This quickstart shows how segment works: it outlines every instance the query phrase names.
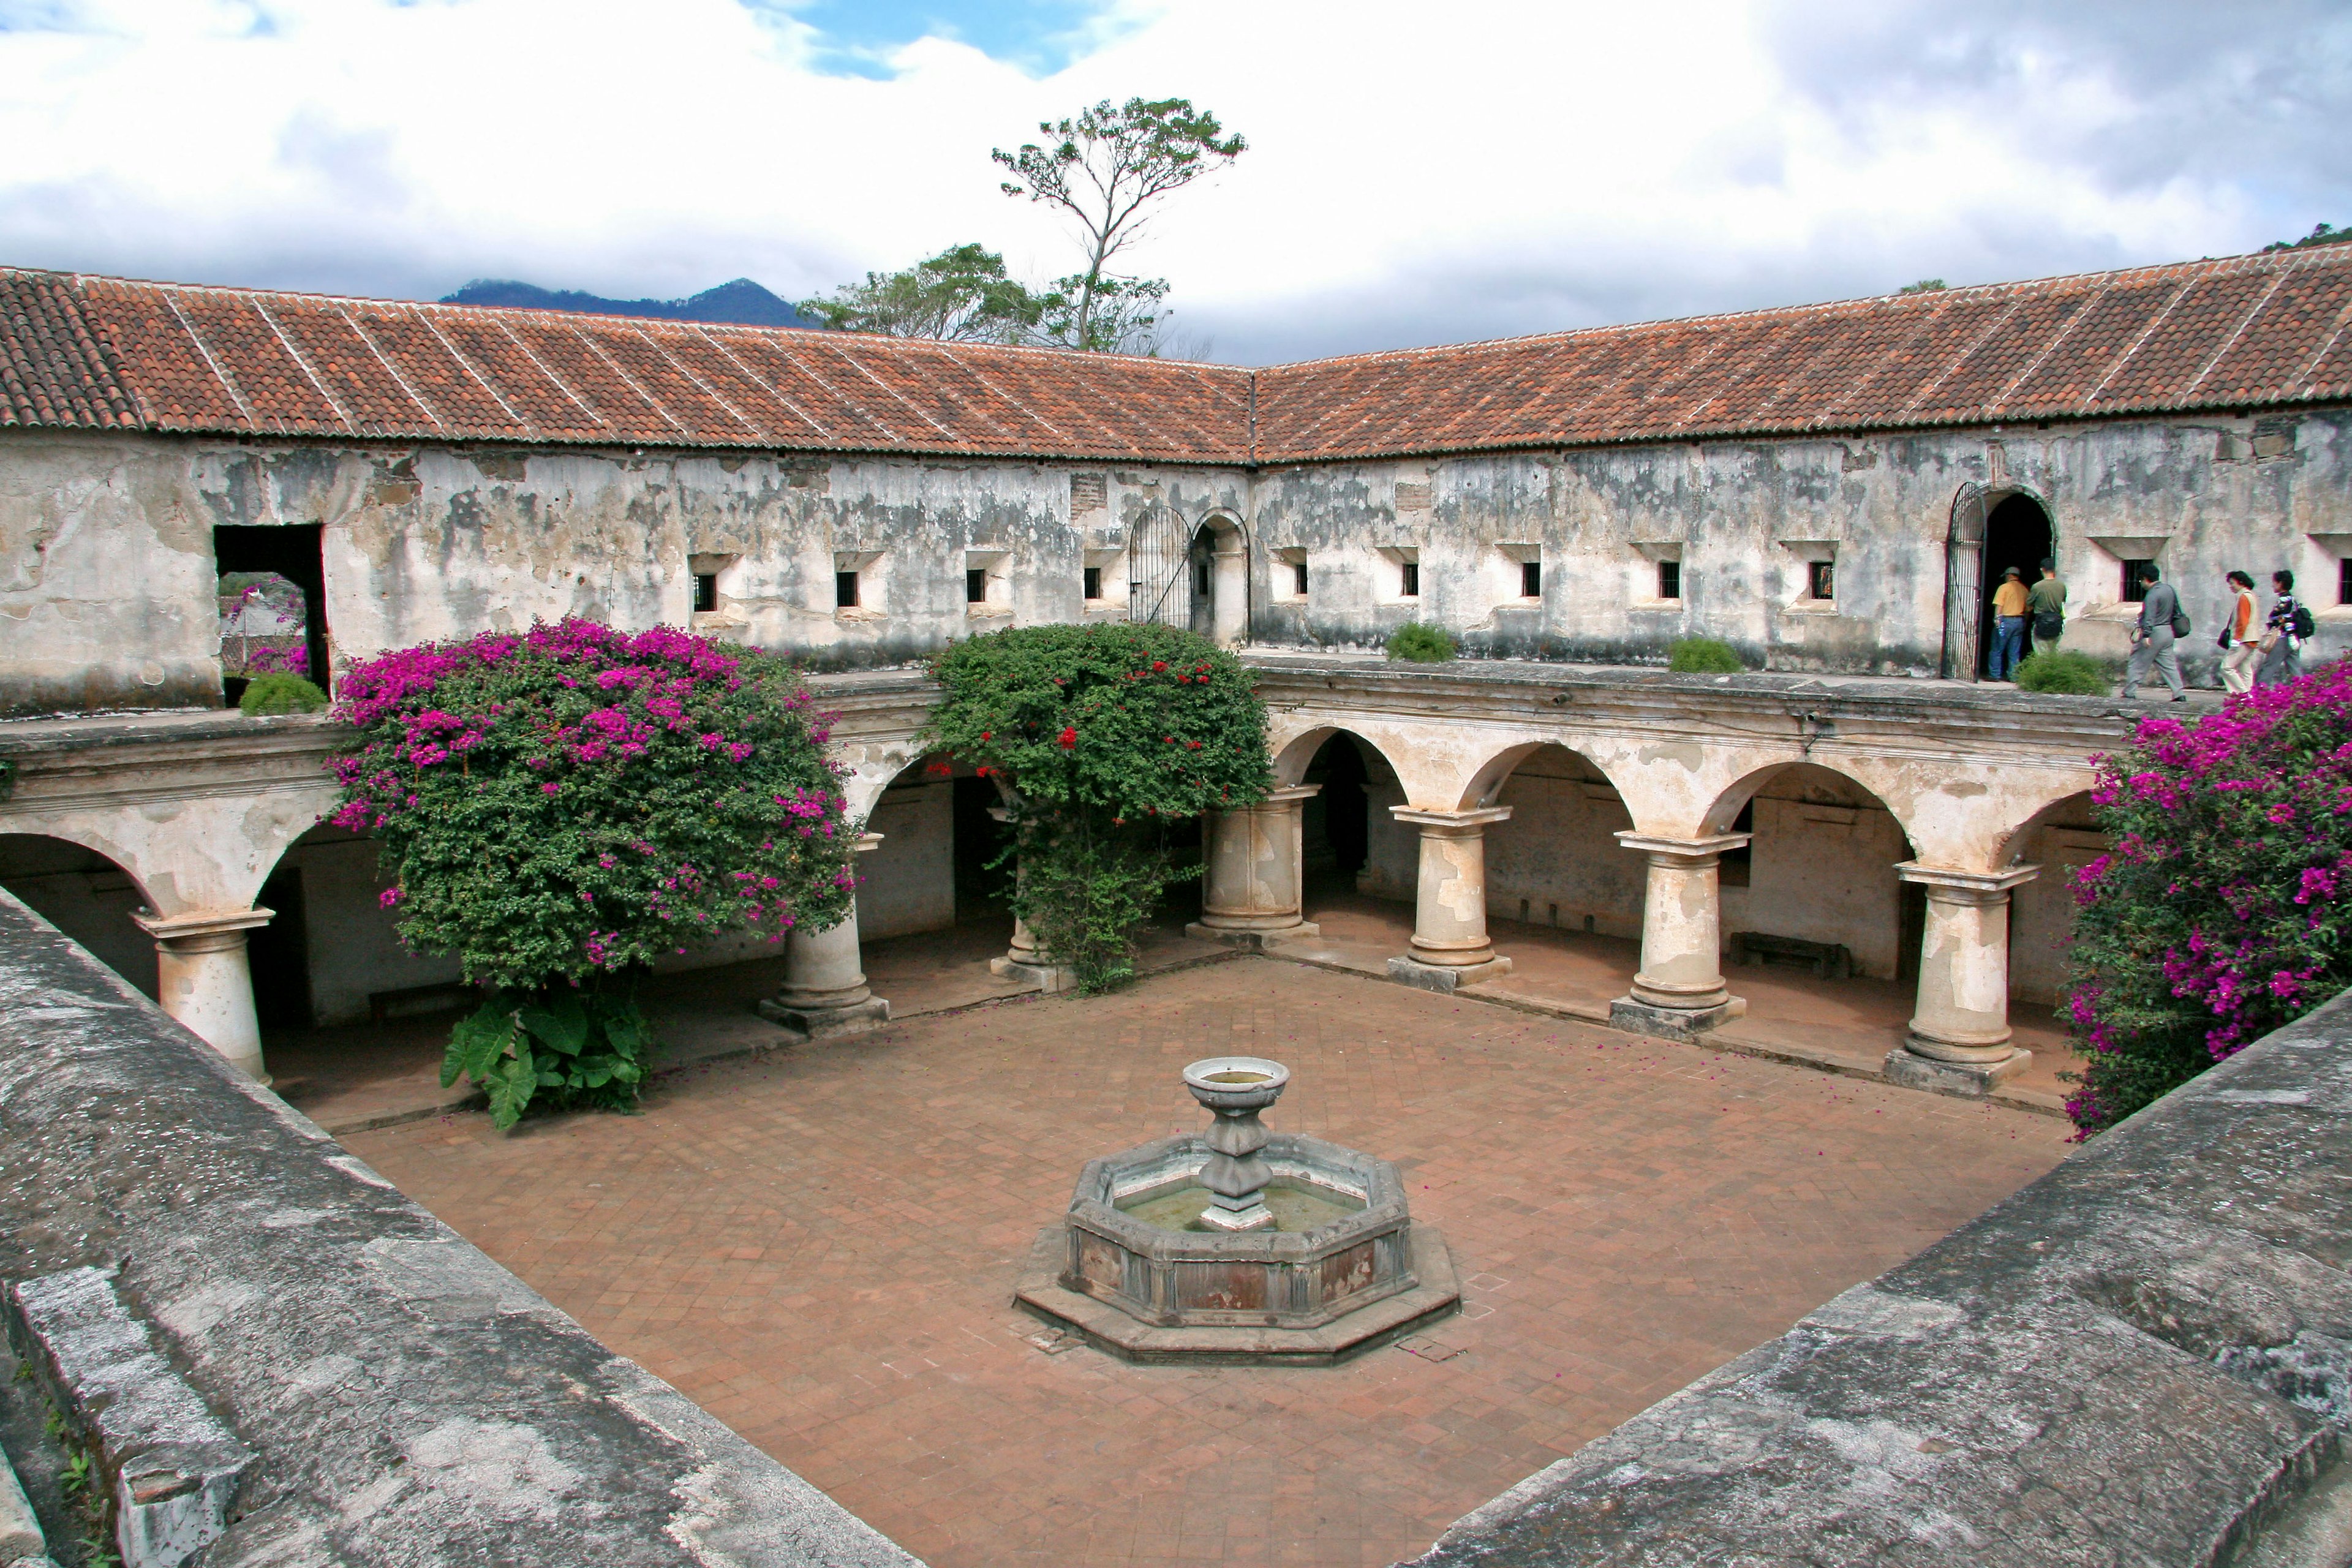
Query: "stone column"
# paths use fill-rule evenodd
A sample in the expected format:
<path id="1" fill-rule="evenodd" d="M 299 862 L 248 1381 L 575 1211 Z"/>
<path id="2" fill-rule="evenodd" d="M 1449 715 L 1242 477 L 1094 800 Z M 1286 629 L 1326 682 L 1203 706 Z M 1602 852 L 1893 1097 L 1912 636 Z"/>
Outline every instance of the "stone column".
<path id="1" fill-rule="evenodd" d="M 132 919 L 157 941 L 159 1003 L 164 1012 L 206 1041 L 245 1075 L 264 1085 L 271 1081 L 265 1068 L 248 960 L 247 931 L 268 923 L 275 911 L 257 908 L 190 911 L 168 917 L 140 910 Z"/>
<path id="2" fill-rule="evenodd" d="M 1890 1082 L 1969 1098 L 1981 1098 L 1999 1083 L 2029 1067 L 2032 1053 L 2013 1047 L 2008 1017 L 2008 927 L 2011 890 L 2038 875 L 2039 866 L 2014 866 L 1994 872 L 1966 871 L 1912 863 L 1895 867 L 1902 879 L 1923 884 L 1927 890 L 1927 916 L 1920 959 L 1917 1005 L 1905 1043 L 1886 1057 L 1884 1068 Z"/>
<path id="3" fill-rule="evenodd" d="M 889 1020 L 889 1004 L 872 995 L 863 973 L 857 910 L 854 893 L 848 913 L 839 923 L 821 931 L 808 931 L 796 924 L 786 935 L 786 979 L 777 996 L 757 1005 L 761 1016 L 813 1039 L 870 1030 Z M 874 850 L 883 839 L 880 834 L 863 834 L 854 847 L 860 855 Z"/>
<path id="4" fill-rule="evenodd" d="M 990 960 L 991 973 L 1000 978 L 1037 986 L 1051 994 L 1076 988 L 1075 970 L 1056 963 L 1040 950 L 1034 934 L 1016 912 L 1011 942 L 1006 955 Z M 1009 806 L 990 806 L 988 814 L 1000 822 L 1009 823 L 1012 814 Z M 1016 858 L 1015 874 L 1017 888 L 1024 873 Z"/>
<path id="5" fill-rule="evenodd" d="M 1750 842 L 1751 834 L 1722 834 L 1683 839 L 1622 830 L 1615 835 L 1622 846 L 1648 858 L 1641 962 L 1629 995 L 1612 1002 L 1612 1026 L 1633 1032 L 1679 1037 L 1709 1029 L 1745 1013 L 1745 1001 L 1729 995 L 1722 973 L 1718 871 L 1721 854 Z"/>
<path id="6" fill-rule="evenodd" d="M 1202 919 L 1186 927 L 1189 935 L 1261 950 L 1279 941 L 1319 934 L 1319 927 L 1302 919 L 1303 804 L 1320 790 L 1320 784 L 1275 789 L 1261 803 L 1236 810 L 1213 814 L 1206 824 Z"/>
<path id="7" fill-rule="evenodd" d="M 1395 805 L 1390 808 L 1394 820 L 1418 825 L 1421 833 L 1414 934 L 1406 955 L 1388 960 L 1391 977 L 1442 993 L 1509 973 L 1511 961 L 1494 953 L 1486 929 L 1484 832 L 1486 826 L 1509 819 L 1512 807 L 1502 806 L 1460 811 L 1433 811 Z"/>

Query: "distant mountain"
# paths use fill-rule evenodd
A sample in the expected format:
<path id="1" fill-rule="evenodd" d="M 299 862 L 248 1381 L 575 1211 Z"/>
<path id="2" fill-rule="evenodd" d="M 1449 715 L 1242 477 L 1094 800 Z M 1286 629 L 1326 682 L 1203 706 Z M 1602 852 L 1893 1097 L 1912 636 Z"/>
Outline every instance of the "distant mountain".
<path id="1" fill-rule="evenodd" d="M 552 290 L 512 279 L 475 279 L 439 301 L 452 304 L 549 310 L 604 315 L 780 327 L 818 328 L 821 324 L 800 316 L 790 303 L 751 279 L 740 278 L 682 300 L 614 300 L 576 290 Z"/>

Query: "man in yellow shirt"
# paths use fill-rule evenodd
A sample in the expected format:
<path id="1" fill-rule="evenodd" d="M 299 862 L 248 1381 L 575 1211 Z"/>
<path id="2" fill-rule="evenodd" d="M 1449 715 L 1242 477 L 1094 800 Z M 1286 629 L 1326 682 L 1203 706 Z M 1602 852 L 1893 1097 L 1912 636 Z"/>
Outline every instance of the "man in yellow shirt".
<path id="1" fill-rule="evenodd" d="M 1995 637 L 1990 658 L 1990 679 L 1996 680 L 2013 679 L 2015 668 L 2022 658 L 2025 619 L 2029 595 L 2018 567 L 2007 567 L 2003 581 L 1994 593 Z"/>

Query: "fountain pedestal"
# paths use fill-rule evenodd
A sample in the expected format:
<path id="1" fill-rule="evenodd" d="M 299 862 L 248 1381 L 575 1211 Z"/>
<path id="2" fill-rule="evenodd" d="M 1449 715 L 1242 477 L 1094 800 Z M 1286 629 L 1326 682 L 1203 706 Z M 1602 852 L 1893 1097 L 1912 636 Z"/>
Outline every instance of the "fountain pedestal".
<path id="1" fill-rule="evenodd" d="M 1087 1164 L 1063 1221 L 1042 1231 L 1015 1291 L 1021 1306 L 1114 1353 L 1142 1362 L 1326 1364 L 1399 1337 L 1457 1309 L 1460 1298 L 1450 1257 L 1435 1230 L 1411 1221 L 1402 1180 L 1392 1164 L 1308 1136 L 1267 1131 L 1256 1119 L 1288 1082 L 1288 1069 L 1260 1058 L 1220 1058 L 1186 1068 L 1185 1087 L 1215 1118 L 1207 1133 L 1164 1139 Z"/>

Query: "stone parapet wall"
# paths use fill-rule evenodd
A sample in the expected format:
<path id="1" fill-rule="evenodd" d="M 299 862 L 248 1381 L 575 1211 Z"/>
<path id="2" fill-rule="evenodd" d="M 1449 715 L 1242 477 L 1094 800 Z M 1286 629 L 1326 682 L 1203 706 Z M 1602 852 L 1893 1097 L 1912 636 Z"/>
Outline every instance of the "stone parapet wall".
<path id="1" fill-rule="evenodd" d="M 2065 1164 L 1899 1268 L 1836 1298 L 1794 1327 L 1507 1492 L 1453 1527 L 1418 1568 L 1752 1563 L 1966 1565 L 2342 1563 L 2352 1546 L 2352 1477 L 2344 1433 L 2352 1411 L 2352 1001 L 2349 995 L 2250 1047 L 2092 1143 Z"/>
<path id="2" fill-rule="evenodd" d="M 0 893 L 0 1277 L 14 1286 L 87 1268 L 110 1271 L 111 1288 L 220 1425 L 255 1452 L 205 1564 L 496 1562 L 514 1568 L 678 1564 L 911 1568 L 913 1559 L 554 1308 L 154 1008 L 13 899 Z"/>

